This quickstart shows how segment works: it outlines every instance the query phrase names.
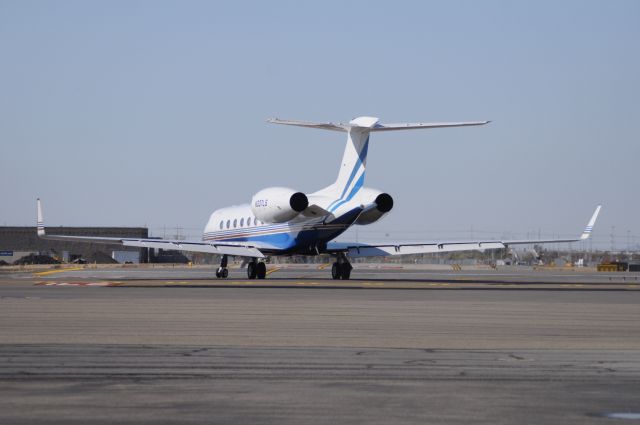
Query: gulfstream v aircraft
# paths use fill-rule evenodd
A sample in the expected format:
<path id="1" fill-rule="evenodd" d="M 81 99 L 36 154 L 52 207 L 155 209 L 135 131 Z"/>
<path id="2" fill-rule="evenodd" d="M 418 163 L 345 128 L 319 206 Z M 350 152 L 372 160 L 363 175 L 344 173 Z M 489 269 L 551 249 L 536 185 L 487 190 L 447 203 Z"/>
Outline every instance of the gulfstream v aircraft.
<path id="1" fill-rule="evenodd" d="M 366 225 L 376 222 L 392 210 L 395 201 L 388 193 L 364 186 L 367 156 L 371 132 L 486 125 L 489 121 L 468 122 L 383 124 L 375 117 L 359 117 L 347 123 L 314 123 L 271 119 L 271 123 L 290 125 L 343 132 L 347 134 L 347 140 L 337 179 L 334 183 L 318 191 L 308 194 L 286 187 L 269 187 L 256 193 L 249 204 L 219 209 L 212 213 L 205 227 L 202 240 L 194 241 L 49 235 L 45 233 L 41 205 L 38 199 L 37 233 L 41 238 L 94 243 L 120 244 L 125 246 L 214 253 L 222 255 L 221 263 L 215 274 L 218 278 L 228 277 L 227 256 L 243 257 L 247 259 L 247 277 L 263 279 L 266 275 L 265 257 L 280 255 L 316 255 L 327 253 L 335 257 L 331 272 L 333 279 L 349 279 L 352 268 L 348 258 L 507 248 L 510 245 L 540 243 L 571 242 L 588 239 L 600 210 L 598 206 L 581 236 L 575 239 L 543 240 L 473 240 L 465 241 L 439 240 L 408 244 L 400 243 L 369 244 L 332 241 L 353 225 Z"/>

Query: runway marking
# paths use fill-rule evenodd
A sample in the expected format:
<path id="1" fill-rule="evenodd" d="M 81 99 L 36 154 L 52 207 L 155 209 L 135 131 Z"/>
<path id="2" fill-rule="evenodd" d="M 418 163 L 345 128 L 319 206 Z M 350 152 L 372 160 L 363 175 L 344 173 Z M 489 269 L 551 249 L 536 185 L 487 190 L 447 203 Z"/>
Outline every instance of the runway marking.
<path id="1" fill-rule="evenodd" d="M 85 270 L 84 269 L 83 267 L 75 267 L 73 268 L 65 268 L 46 271 L 34 273 L 35 276 L 44 276 L 53 274 L 62 273 L 69 271 Z"/>
<path id="2" fill-rule="evenodd" d="M 322 270 L 326 268 L 331 264 L 329 263 L 324 263 L 326 264 L 322 264 L 316 268 L 319 270 Z"/>
<path id="3" fill-rule="evenodd" d="M 267 277 L 268 276 L 273 273 L 277 271 L 282 269 L 282 267 L 276 267 L 272 269 L 271 269 L 266 272 Z"/>
<path id="4" fill-rule="evenodd" d="M 63 286 L 90 287 L 97 287 L 116 286 L 109 282 L 40 282 L 36 285 L 43 286 Z"/>

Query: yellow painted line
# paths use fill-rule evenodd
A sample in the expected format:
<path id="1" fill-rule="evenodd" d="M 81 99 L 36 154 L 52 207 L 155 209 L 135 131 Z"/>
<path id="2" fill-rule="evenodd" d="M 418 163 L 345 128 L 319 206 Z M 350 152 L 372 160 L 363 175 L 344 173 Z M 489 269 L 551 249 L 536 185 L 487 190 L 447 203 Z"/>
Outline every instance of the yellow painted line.
<path id="1" fill-rule="evenodd" d="M 316 268 L 319 270 L 322 270 L 326 268 L 332 264 L 330 263 L 324 263 L 326 264 L 322 264 Z"/>
<path id="2" fill-rule="evenodd" d="M 82 270 L 85 268 L 81 267 L 77 267 L 73 268 L 67 268 L 51 270 L 42 272 L 34 273 L 35 276 L 44 276 L 52 274 L 63 273 L 63 272 L 72 271 Z"/>
<path id="3" fill-rule="evenodd" d="M 266 273 L 267 276 L 270 275 L 270 274 L 282 269 L 282 267 L 275 267 L 275 268 L 268 270 Z"/>

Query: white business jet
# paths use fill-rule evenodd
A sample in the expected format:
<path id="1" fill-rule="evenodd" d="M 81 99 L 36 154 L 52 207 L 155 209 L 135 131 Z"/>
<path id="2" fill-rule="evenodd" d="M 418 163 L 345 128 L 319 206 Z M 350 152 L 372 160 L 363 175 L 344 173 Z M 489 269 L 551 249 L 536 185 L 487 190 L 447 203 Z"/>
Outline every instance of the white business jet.
<path id="1" fill-rule="evenodd" d="M 584 241 L 589 237 L 601 207 L 597 207 L 582 235 L 575 239 L 521 240 L 474 240 L 466 241 L 438 240 L 419 243 L 399 243 L 369 244 L 332 241 L 353 225 L 366 225 L 376 222 L 392 210 L 394 202 L 389 194 L 364 186 L 366 163 L 370 134 L 374 132 L 451 127 L 478 126 L 486 124 L 490 121 L 467 122 L 382 124 L 375 117 L 359 117 L 347 123 L 316 123 L 271 119 L 271 123 L 299 126 L 347 133 L 347 141 L 337 179 L 334 183 L 316 192 L 308 194 L 286 187 L 269 187 L 256 193 L 249 204 L 218 209 L 212 213 L 206 225 L 202 239 L 197 241 L 51 235 L 45 233 L 41 204 L 38 198 L 37 234 L 42 238 L 57 240 L 112 244 L 120 244 L 124 246 L 213 253 L 222 255 L 220 267 L 216 270 L 216 278 L 228 277 L 228 256 L 247 258 L 247 275 L 249 279 L 264 279 L 266 275 L 265 257 L 280 255 L 310 255 L 329 254 L 336 258 L 331 271 L 333 279 L 350 279 L 352 267 L 348 258 L 431 253 L 471 250 L 501 249 L 512 245 Z"/>

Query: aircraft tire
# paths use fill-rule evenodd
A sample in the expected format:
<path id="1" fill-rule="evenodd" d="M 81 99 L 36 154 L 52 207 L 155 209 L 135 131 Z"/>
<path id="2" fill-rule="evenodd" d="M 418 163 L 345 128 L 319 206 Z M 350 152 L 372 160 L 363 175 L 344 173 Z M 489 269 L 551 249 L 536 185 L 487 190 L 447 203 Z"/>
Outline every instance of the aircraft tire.
<path id="1" fill-rule="evenodd" d="M 228 270 L 229 269 L 225 268 L 221 271 L 221 277 L 223 278 L 227 278 L 228 276 Z"/>
<path id="2" fill-rule="evenodd" d="M 341 272 L 341 268 L 342 268 L 339 263 L 335 262 L 334 262 L 332 266 L 331 274 L 333 279 L 336 280 L 340 279 L 342 273 Z"/>
<path id="3" fill-rule="evenodd" d="M 340 278 L 343 280 L 349 280 L 350 278 L 351 269 L 347 265 L 343 265 L 342 267 L 341 274 Z"/>
<path id="4" fill-rule="evenodd" d="M 256 274 L 258 279 L 265 279 L 266 275 L 266 264 L 262 262 L 258 262 L 256 266 Z"/>
<path id="5" fill-rule="evenodd" d="M 252 262 L 249 262 L 247 266 L 247 275 L 248 279 L 255 279 L 257 275 L 257 270 L 256 263 Z"/>

